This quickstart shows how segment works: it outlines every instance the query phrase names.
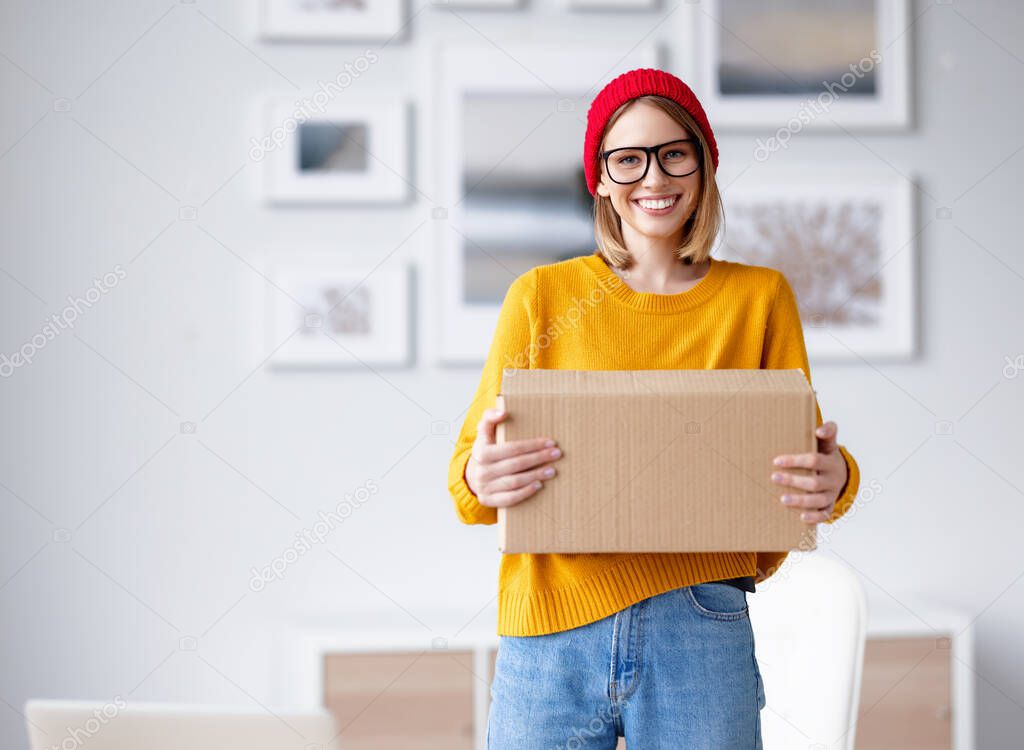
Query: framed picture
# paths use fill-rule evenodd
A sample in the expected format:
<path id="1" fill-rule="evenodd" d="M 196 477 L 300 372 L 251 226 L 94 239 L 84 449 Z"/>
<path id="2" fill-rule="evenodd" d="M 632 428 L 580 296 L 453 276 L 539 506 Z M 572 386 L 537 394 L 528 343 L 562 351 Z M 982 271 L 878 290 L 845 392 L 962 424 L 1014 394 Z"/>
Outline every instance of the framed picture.
<path id="1" fill-rule="evenodd" d="M 639 11 L 654 10 L 658 8 L 661 0 L 567 0 L 569 10 L 592 11 Z"/>
<path id="2" fill-rule="evenodd" d="M 706 0 L 697 12 L 699 32 L 701 98 L 713 127 L 754 128 L 804 129 L 869 128 L 905 129 L 909 124 L 910 50 L 909 10 L 907 0 L 834 0 L 825 4 L 810 0 L 778 0 L 769 4 L 750 0 Z"/>
<path id="3" fill-rule="evenodd" d="M 432 0 L 431 5 L 436 8 L 445 8 L 450 7 L 460 9 L 483 10 L 504 10 L 516 8 L 521 8 L 523 4 L 522 0 Z"/>
<path id="4" fill-rule="evenodd" d="M 405 3 L 401 0 L 261 0 L 260 31 L 263 39 L 273 41 L 348 41 L 390 39 L 403 32 Z"/>
<path id="5" fill-rule="evenodd" d="M 321 111 L 310 110 L 290 99 L 273 99 L 268 103 L 264 137 L 260 153 L 265 165 L 265 196 L 269 203 L 393 203 L 407 200 L 409 195 L 411 111 L 406 103 L 394 97 L 347 93 L 340 100 L 328 102 Z"/>
<path id="6" fill-rule="evenodd" d="M 437 352 L 442 363 L 478 363 L 486 357 L 502 301 L 510 283 L 520 274 L 537 265 L 592 253 L 595 247 L 591 213 L 592 199 L 586 187 L 582 159 L 587 107 L 603 85 L 620 73 L 633 68 L 658 66 L 656 50 L 653 46 L 634 47 L 623 57 L 623 45 L 596 40 L 584 47 L 526 46 L 512 48 L 445 46 L 438 49 L 439 148 L 437 152 L 441 208 L 435 208 L 435 231 L 439 249 L 438 282 L 432 285 L 440 294 Z"/>
<path id="7" fill-rule="evenodd" d="M 712 256 L 774 268 L 784 273 L 797 298 L 809 359 L 861 362 L 861 358 L 908 359 L 915 355 L 917 271 L 912 183 L 894 172 L 851 168 L 824 170 L 815 165 L 804 171 L 764 167 L 745 171 L 723 193 L 726 223 Z"/>
<path id="8" fill-rule="evenodd" d="M 294 263 L 278 263 L 271 272 L 272 284 L 266 284 L 267 351 L 273 352 L 268 364 L 272 367 L 321 367 L 408 366 L 410 362 L 411 315 L 410 292 L 410 266 L 402 261 L 382 266 L 358 267 L 335 261 L 320 260 Z"/>

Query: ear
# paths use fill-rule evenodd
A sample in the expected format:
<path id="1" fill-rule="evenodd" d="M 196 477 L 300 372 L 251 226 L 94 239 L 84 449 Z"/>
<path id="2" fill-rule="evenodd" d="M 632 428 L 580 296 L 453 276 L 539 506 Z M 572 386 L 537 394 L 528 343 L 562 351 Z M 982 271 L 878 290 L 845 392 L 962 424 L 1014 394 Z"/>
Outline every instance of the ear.
<path id="1" fill-rule="evenodd" d="M 599 181 L 596 190 L 597 194 L 607 198 L 611 197 L 610 196 L 610 191 L 605 182 L 603 176 Z"/>

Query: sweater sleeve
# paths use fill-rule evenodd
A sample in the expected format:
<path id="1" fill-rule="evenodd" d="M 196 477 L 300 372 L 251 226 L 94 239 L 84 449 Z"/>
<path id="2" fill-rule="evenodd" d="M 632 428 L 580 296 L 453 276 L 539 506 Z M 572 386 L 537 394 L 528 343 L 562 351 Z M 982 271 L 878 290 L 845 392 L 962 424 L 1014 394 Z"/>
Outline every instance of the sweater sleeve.
<path id="1" fill-rule="evenodd" d="M 500 310 L 495 331 L 476 392 L 468 409 L 455 445 L 448 472 L 448 486 L 459 520 L 466 524 L 496 524 L 498 509 L 480 504 L 466 481 L 465 472 L 477 434 L 477 428 L 484 411 L 496 405 L 496 397 L 500 389 L 503 368 L 526 369 L 530 367 L 530 349 L 536 316 L 537 269 L 533 268 L 517 277 L 509 287 Z"/>
<path id="2" fill-rule="evenodd" d="M 812 385 L 802 326 L 798 310 L 797 301 L 789 283 L 783 274 L 779 273 L 779 280 L 773 304 L 769 315 L 765 333 L 761 365 L 763 369 L 802 369 Z M 824 523 L 831 524 L 844 515 L 852 505 L 859 489 L 859 468 L 854 458 L 843 445 L 837 445 L 838 449 L 846 463 L 848 471 L 847 480 L 838 497 L 831 515 Z M 821 411 L 816 399 L 816 423 L 819 427 L 823 422 Z"/>

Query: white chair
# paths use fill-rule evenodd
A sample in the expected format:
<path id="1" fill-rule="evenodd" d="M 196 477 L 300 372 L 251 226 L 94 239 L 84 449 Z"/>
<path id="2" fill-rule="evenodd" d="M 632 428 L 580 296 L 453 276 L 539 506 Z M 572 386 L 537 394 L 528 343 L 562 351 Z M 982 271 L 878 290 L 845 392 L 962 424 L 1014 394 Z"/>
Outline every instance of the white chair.
<path id="1" fill-rule="evenodd" d="M 859 703 L 867 622 L 867 603 L 863 587 L 857 576 L 846 566 L 819 553 L 793 552 L 774 575 L 758 585 L 756 592 L 748 597 L 756 654 L 765 688 L 766 705 L 761 714 L 764 750 L 853 750 Z"/>
<path id="2" fill-rule="evenodd" d="M 282 708 L 270 709 L 150 702 L 124 701 L 119 698 L 110 701 L 32 699 L 25 703 L 26 722 L 32 750 L 46 750 L 50 748 L 81 747 L 93 750 L 218 750 L 233 748 L 248 750 L 339 750 L 338 728 L 331 714 L 324 709 L 301 710 Z"/>

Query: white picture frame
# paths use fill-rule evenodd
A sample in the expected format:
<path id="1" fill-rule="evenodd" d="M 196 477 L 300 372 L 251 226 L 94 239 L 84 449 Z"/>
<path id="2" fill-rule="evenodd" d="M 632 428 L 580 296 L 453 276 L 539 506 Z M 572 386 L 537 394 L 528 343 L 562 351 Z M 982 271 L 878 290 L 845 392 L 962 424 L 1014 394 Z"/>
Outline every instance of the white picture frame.
<path id="1" fill-rule="evenodd" d="M 866 360 L 909 361 L 916 355 L 918 331 L 917 291 L 917 255 L 913 181 L 891 170 L 862 167 L 826 168 L 817 165 L 777 167 L 764 165 L 746 170 L 735 178 L 722 174 L 725 233 L 720 235 L 712 252 L 713 257 L 777 269 L 784 273 L 797 298 L 809 360 L 860 363 Z"/>
<path id="2" fill-rule="evenodd" d="M 795 131 L 805 130 L 842 132 L 840 128 L 874 130 L 902 130 L 910 127 L 910 68 L 911 20 L 908 0 L 862 1 L 873 8 L 873 19 L 863 24 L 865 36 L 873 33 L 875 43 L 866 58 L 843 60 L 843 74 L 838 81 L 799 93 L 771 93 L 770 77 L 758 78 L 757 67 L 763 67 L 768 74 L 781 74 L 796 83 L 779 57 L 784 53 L 768 51 L 785 47 L 796 67 L 818 58 L 800 51 L 800 40 L 814 40 L 820 50 L 820 37 L 834 32 L 841 23 L 828 23 L 829 4 L 820 5 L 821 27 L 819 33 L 807 29 L 806 7 L 788 11 L 800 17 L 801 24 L 786 23 L 783 13 L 786 1 L 757 6 L 759 12 L 769 12 L 781 30 L 751 18 L 752 27 L 735 34 L 728 26 L 740 10 L 726 6 L 744 0 L 704 0 L 696 14 L 699 44 L 698 82 L 701 101 L 715 130 L 763 130 L 767 128 Z M 722 72 L 723 56 L 746 58 L 750 66 L 744 73 L 735 70 L 726 78 Z M 874 93 L 855 95 L 851 91 L 866 74 L 872 76 Z M 814 78 L 814 70 L 806 68 L 798 73 L 794 68 L 791 75 Z M 765 41 L 750 40 L 751 34 L 765 34 Z M 787 44 L 783 35 L 791 28 L 794 38 Z M 819 61 L 824 66 L 836 61 Z M 758 94 L 747 93 L 758 87 Z"/>
<path id="3" fill-rule="evenodd" d="M 267 204 L 389 204 L 406 202 L 410 197 L 411 106 L 399 97 L 346 92 L 344 96 L 323 105 L 322 110 L 312 109 L 290 98 L 273 97 L 266 105 L 261 157 L 264 162 L 263 194 Z"/>
<path id="4" fill-rule="evenodd" d="M 623 11 L 628 12 L 657 10 L 661 5 L 661 0 L 566 0 L 568 9 L 572 11 Z"/>
<path id="5" fill-rule="evenodd" d="M 485 359 L 495 329 L 500 304 L 468 303 L 465 299 L 464 255 L 466 219 L 462 181 L 464 168 L 462 102 L 467 94 L 542 94 L 551 96 L 551 111 L 579 118 L 585 131 L 586 110 L 595 94 L 616 75 L 634 68 L 658 66 L 658 48 L 653 44 L 623 49 L 621 45 L 596 41 L 584 46 L 527 45 L 498 49 L 492 46 L 439 45 L 436 49 L 438 92 L 437 99 L 439 128 L 437 165 L 440 181 L 440 209 L 445 221 L 435 221 L 439 278 L 434 287 L 439 295 L 436 353 L 440 363 L 477 365 Z M 523 216 L 523 234 L 544 229 Z M 582 134 L 579 141 L 566 147 L 579 152 L 579 166 L 582 171 Z M 560 231 L 555 226 L 546 231 Z"/>
<path id="6" fill-rule="evenodd" d="M 406 261 L 396 261 L 376 267 L 323 257 L 294 261 L 277 261 L 271 268 L 265 288 L 265 349 L 270 355 L 266 365 L 272 369 L 321 368 L 408 367 L 411 363 L 412 326 L 410 297 L 412 268 Z"/>
<path id="7" fill-rule="evenodd" d="M 522 9 L 524 6 L 523 0 L 433 0 L 431 4 L 436 9 L 442 10 L 446 8 L 452 8 L 470 10 L 499 10 Z"/>
<path id="8" fill-rule="evenodd" d="M 405 0 L 364 0 L 365 9 L 358 8 L 355 3 L 342 0 L 260 0 L 259 34 L 264 41 L 343 41 L 390 40 L 404 34 L 405 14 Z"/>

